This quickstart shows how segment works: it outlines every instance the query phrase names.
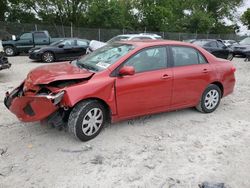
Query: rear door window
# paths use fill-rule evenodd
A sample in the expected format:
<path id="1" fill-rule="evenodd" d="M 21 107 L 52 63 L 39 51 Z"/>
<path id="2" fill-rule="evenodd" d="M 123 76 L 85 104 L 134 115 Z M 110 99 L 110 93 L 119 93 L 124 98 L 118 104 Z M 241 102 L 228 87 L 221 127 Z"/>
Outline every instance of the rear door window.
<path id="1" fill-rule="evenodd" d="M 42 32 L 38 32 L 34 33 L 34 38 L 37 39 L 42 39 L 47 38 L 46 34 Z"/>
<path id="2" fill-rule="evenodd" d="M 173 56 L 173 62 L 175 67 L 183 66 L 194 65 L 203 64 L 207 63 L 207 62 L 203 56 L 196 49 L 189 47 L 175 46 L 177 47 L 171 47 L 171 49 Z"/>

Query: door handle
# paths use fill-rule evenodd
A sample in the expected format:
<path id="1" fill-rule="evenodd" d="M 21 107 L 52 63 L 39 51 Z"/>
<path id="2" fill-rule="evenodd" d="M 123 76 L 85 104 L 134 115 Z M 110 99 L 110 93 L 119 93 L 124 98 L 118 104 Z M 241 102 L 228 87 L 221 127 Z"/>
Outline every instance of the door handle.
<path id="1" fill-rule="evenodd" d="M 204 73 L 208 73 L 210 71 L 207 69 L 203 69 L 202 73 L 203 72 Z"/>
<path id="2" fill-rule="evenodd" d="M 162 77 L 162 79 L 167 79 L 171 78 L 171 76 L 167 74 L 164 74 Z"/>

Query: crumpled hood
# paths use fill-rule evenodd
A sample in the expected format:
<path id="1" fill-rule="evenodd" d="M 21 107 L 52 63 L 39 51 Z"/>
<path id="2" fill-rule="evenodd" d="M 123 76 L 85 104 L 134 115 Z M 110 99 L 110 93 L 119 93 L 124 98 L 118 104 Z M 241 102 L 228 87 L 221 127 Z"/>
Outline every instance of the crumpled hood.
<path id="1" fill-rule="evenodd" d="M 28 82 L 33 84 L 32 85 L 44 84 L 48 84 L 55 81 L 65 80 L 82 79 L 91 77 L 94 73 L 88 71 L 84 69 L 80 69 L 80 68 L 74 66 L 67 62 L 63 63 L 48 65 L 41 66 L 32 70 L 28 75 L 26 81 L 24 82 Z"/>

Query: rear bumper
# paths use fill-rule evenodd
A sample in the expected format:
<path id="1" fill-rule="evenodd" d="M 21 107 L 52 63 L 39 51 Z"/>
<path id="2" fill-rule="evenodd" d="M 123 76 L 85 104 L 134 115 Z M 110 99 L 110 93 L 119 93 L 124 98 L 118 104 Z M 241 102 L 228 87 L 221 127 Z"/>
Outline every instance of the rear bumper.
<path id="1" fill-rule="evenodd" d="M 23 96 L 22 93 L 22 85 L 16 89 L 10 93 L 11 94 L 7 93 L 6 94 L 4 101 L 5 106 L 14 114 L 16 115 L 18 119 L 24 122 L 30 122 L 42 120 L 44 119 L 59 109 L 59 106 L 54 104 L 52 100 L 47 98 L 46 96 Z"/>

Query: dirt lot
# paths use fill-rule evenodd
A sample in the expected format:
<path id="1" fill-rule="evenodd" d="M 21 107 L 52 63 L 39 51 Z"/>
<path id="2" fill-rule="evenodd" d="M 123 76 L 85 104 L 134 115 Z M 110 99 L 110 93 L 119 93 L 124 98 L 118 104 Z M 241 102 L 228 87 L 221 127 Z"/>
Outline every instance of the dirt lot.
<path id="1" fill-rule="evenodd" d="M 0 187 L 82 187 L 170 187 L 197 188 L 199 183 L 204 181 L 223 182 L 232 188 L 245 188 L 250 187 L 250 89 L 250 62 L 245 62 L 241 59 L 235 59 L 237 84 L 234 94 L 223 99 L 221 104 L 217 111 L 211 114 L 202 114 L 193 109 L 188 109 L 146 117 L 114 124 L 106 127 L 97 138 L 86 143 L 81 142 L 75 139 L 66 132 L 57 130 L 37 123 L 21 123 L 4 107 L 3 102 L 4 93 L 16 86 L 23 80 L 28 72 L 33 68 L 42 65 L 39 63 L 29 62 L 28 57 L 14 57 L 9 59 L 13 65 L 11 69 L 0 71 Z"/>

